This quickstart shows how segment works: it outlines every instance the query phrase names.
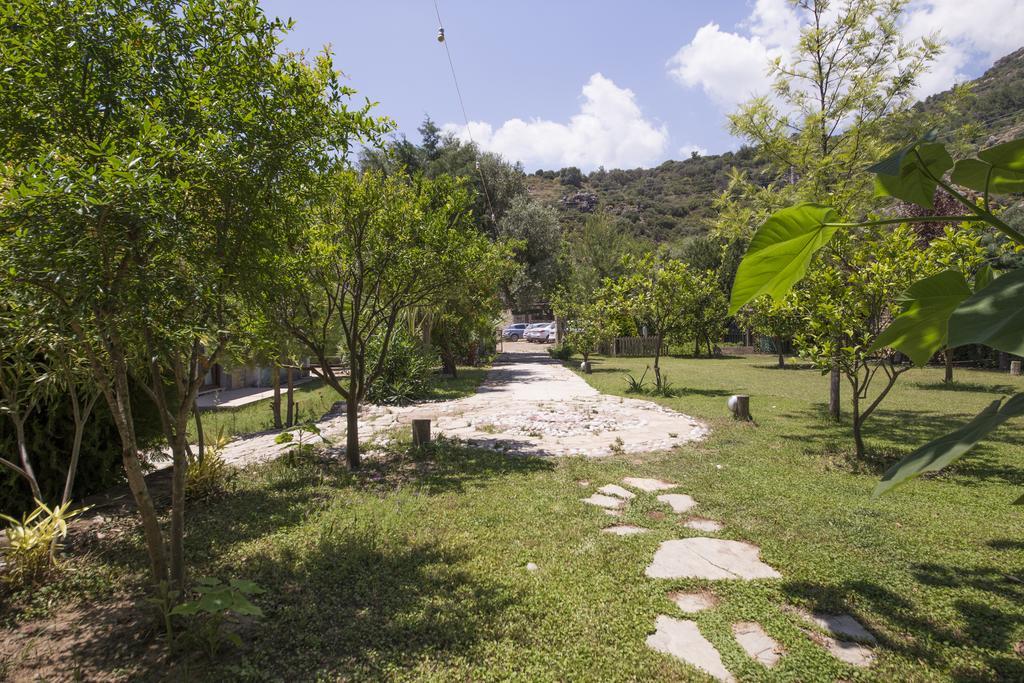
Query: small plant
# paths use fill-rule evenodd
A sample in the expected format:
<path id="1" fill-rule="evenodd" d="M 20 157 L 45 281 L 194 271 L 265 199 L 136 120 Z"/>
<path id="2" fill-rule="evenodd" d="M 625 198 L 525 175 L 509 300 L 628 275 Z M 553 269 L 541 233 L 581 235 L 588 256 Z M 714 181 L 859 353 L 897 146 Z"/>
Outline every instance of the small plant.
<path id="1" fill-rule="evenodd" d="M 37 499 L 37 507 L 19 520 L 0 513 L 0 519 L 10 523 L 5 532 L 9 542 L 5 555 L 8 568 L 6 581 L 24 586 L 37 584 L 42 581 L 57 564 L 57 555 L 67 534 L 68 522 L 89 508 L 70 509 L 71 502 L 51 508 Z"/>
<path id="2" fill-rule="evenodd" d="M 250 601 L 249 596 L 264 593 L 264 589 L 252 581 L 233 579 L 226 583 L 215 578 L 205 577 L 197 580 L 193 590 L 198 596 L 194 599 L 180 603 L 166 612 L 168 616 L 166 623 L 171 624 L 171 617 L 184 617 L 189 619 L 188 629 L 181 636 L 185 644 L 193 643 L 204 651 L 211 660 L 216 657 L 224 640 L 240 648 L 243 642 L 236 632 L 223 630 L 224 622 L 235 616 L 262 617 L 262 610 Z"/>
<path id="3" fill-rule="evenodd" d="M 293 433 L 290 431 L 282 431 L 274 438 L 275 444 L 279 445 L 289 443 L 293 441 L 294 437 Z"/>
<path id="4" fill-rule="evenodd" d="M 187 496 L 191 499 L 202 499 L 224 491 L 235 471 L 222 457 L 223 450 L 229 442 L 221 427 L 216 438 L 212 443 L 206 444 L 203 458 L 190 456 L 188 469 L 186 475 L 186 488 Z"/>
<path id="5" fill-rule="evenodd" d="M 621 437 L 616 437 L 616 438 L 609 447 L 610 452 L 614 455 L 620 456 L 625 454 L 624 443 Z"/>
<path id="6" fill-rule="evenodd" d="M 649 395 L 658 396 L 668 398 L 674 397 L 677 393 L 673 387 L 669 379 L 665 376 L 663 376 L 660 385 L 655 386 L 651 391 Z"/>
<path id="7" fill-rule="evenodd" d="M 628 374 L 624 377 L 627 384 L 626 393 L 646 393 L 647 384 L 646 381 L 646 377 L 649 367 L 648 367 L 639 378 L 635 378 L 632 374 Z"/>
<path id="8" fill-rule="evenodd" d="M 309 441 L 314 437 L 318 437 L 324 443 L 329 445 L 331 442 L 323 436 L 320 428 L 311 418 L 292 428 L 296 438 L 284 441 L 282 450 L 285 454 L 285 460 L 288 464 L 295 465 L 313 454 L 314 450 L 313 444 Z"/>

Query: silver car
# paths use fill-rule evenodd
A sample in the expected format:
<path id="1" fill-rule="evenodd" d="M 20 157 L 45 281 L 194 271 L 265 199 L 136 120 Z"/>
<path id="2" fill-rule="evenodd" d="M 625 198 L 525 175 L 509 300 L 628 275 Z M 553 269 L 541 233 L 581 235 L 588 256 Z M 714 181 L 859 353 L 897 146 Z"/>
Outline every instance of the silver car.
<path id="1" fill-rule="evenodd" d="M 554 341 L 557 335 L 555 322 L 545 322 L 532 325 L 528 328 L 525 334 L 525 339 L 530 342 L 539 342 L 541 343 Z"/>

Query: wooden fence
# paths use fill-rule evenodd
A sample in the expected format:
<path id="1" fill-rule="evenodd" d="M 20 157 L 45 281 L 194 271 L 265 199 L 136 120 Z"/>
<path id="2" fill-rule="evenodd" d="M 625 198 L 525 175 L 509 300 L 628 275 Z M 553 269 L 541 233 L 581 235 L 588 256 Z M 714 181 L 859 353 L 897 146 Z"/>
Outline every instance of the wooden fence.
<path id="1" fill-rule="evenodd" d="M 601 343 L 598 347 L 598 352 L 604 355 L 627 357 L 636 357 L 653 356 L 657 347 L 658 341 L 657 337 L 651 336 L 634 336 L 632 337 L 616 337 Z M 667 353 L 667 345 L 662 343 L 662 354 Z"/>

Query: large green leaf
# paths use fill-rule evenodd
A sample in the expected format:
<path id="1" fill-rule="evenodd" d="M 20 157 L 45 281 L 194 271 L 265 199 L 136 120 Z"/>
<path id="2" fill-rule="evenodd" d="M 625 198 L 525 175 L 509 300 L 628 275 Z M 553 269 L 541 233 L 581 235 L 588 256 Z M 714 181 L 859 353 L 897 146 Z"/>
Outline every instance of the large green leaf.
<path id="1" fill-rule="evenodd" d="M 951 178 L 955 183 L 980 192 L 987 191 L 998 194 L 1024 192 L 1024 139 L 1018 139 L 979 152 L 977 159 L 967 159 L 956 162 Z"/>
<path id="2" fill-rule="evenodd" d="M 946 346 L 949 318 L 958 305 L 971 295 L 971 289 L 961 272 L 948 270 L 917 282 L 906 291 L 902 298 L 907 302 L 903 311 L 877 338 L 872 346 L 872 351 L 887 347 L 894 348 L 908 355 L 916 365 L 925 365 L 934 353 Z"/>
<path id="3" fill-rule="evenodd" d="M 949 323 L 949 346 L 954 347 L 970 344 L 981 344 L 1013 354 L 1024 355 L 1024 285 L 1024 269 L 1017 269 L 1000 276 L 965 300 L 951 315 Z"/>
<path id="4" fill-rule="evenodd" d="M 827 224 L 839 222 L 839 215 L 832 209 L 818 204 L 804 203 L 780 210 L 768 218 L 757 230 L 738 269 L 731 295 L 730 316 L 747 303 L 762 295 L 769 294 L 777 301 L 782 299 L 791 288 L 805 273 L 812 256 L 832 238 L 836 228 Z"/>
<path id="5" fill-rule="evenodd" d="M 873 492 L 873 497 L 877 497 L 890 490 L 924 473 L 938 471 L 958 460 L 965 455 L 979 442 L 1007 420 L 1024 413 L 1024 394 L 1018 394 L 1003 403 L 1001 399 L 994 401 L 966 425 L 923 446 L 887 470 Z"/>
<path id="6" fill-rule="evenodd" d="M 939 178 L 948 170 L 953 167 L 953 161 L 942 143 L 923 143 L 902 152 L 897 173 L 891 158 L 877 164 L 869 169 L 877 174 L 875 184 L 877 196 L 892 196 L 928 208 L 933 208 L 933 198 L 937 185 L 935 178 Z"/>

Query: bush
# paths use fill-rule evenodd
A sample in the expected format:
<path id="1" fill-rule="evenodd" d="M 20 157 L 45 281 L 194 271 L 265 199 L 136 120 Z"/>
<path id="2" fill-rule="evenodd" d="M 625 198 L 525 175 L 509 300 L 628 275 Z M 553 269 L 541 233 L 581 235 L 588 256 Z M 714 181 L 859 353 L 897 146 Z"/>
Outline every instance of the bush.
<path id="1" fill-rule="evenodd" d="M 222 452 L 228 441 L 221 428 L 214 442 L 205 444 L 203 458 L 191 457 L 186 475 L 186 492 L 189 499 L 203 499 L 224 491 L 235 472 L 234 468 L 223 459 Z"/>
<path id="2" fill-rule="evenodd" d="M 569 361 L 574 353 L 574 351 L 570 345 L 566 343 L 561 343 L 548 348 L 548 352 L 551 357 L 558 360 L 565 361 Z"/>
<path id="3" fill-rule="evenodd" d="M 10 524 L 5 533 L 10 545 L 4 552 L 7 568 L 4 581 L 20 587 L 26 587 L 42 582 L 56 565 L 56 556 L 67 533 L 67 521 L 84 512 L 86 508 L 69 511 L 71 502 L 52 508 L 37 500 L 37 507 L 19 520 L 0 513 L 0 518 Z"/>
<path id="4" fill-rule="evenodd" d="M 368 388 L 367 398 L 371 403 L 390 405 L 405 405 L 426 395 L 428 388 L 428 379 L 433 370 L 433 359 L 424 352 L 420 343 L 405 327 L 397 327 L 395 331 L 382 367 L 381 373 Z M 380 353 L 381 338 L 374 338 L 367 354 L 367 363 L 375 364 Z"/>

